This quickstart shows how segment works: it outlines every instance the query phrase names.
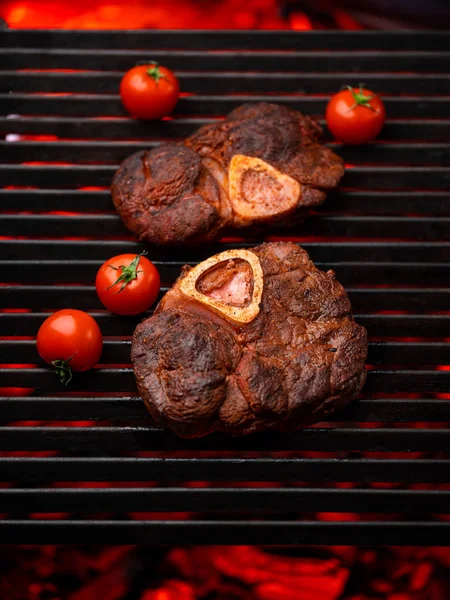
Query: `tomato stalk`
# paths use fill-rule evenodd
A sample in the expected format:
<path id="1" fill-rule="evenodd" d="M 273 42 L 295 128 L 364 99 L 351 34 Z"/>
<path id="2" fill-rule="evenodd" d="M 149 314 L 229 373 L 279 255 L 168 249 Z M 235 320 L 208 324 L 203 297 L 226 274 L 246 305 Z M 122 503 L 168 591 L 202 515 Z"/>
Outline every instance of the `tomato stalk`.
<path id="1" fill-rule="evenodd" d="M 153 79 L 157 84 L 161 78 L 166 78 L 166 76 L 160 71 L 160 67 L 158 62 L 150 60 L 151 61 L 139 61 L 135 66 L 148 66 L 148 69 L 146 71 L 147 75 Z"/>
<path id="2" fill-rule="evenodd" d="M 70 360 L 75 356 L 73 355 L 66 360 L 59 359 L 52 361 L 51 364 L 54 368 L 61 382 L 62 383 L 67 386 L 72 379 L 72 372 L 69 365 Z"/>
<path id="3" fill-rule="evenodd" d="M 112 285 L 107 287 L 106 289 L 110 289 L 121 282 L 122 284 L 121 288 L 115 293 L 119 293 L 133 280 L 138 278 L 138 274 L 142 272 L 137 270 L 141 256 L 143 256 L 147 253 L 145 251 L 137 255 L 129 265 L 120 265 L 118 268 L 112 265 L 108 265 L 111 269 L 117 270 L 122 269 L 122 273 L 118 278 Z"/>
<path id="4" fill-rule="evenodd" d="M 359 91 L 355 90 L 355 89 L 348 85 L 343 87 L 342 89 L 348 89 L 351 93 L 355 102 L 355 104 L 350 107 L 347 112 L 349 112 L 358 106 L 366 107 L 374 112 L 376 112 L 374 108 L 371 106 L 370 102 L 374 96 L 372 95 L 368 96 L 364 95 L 363 88 L 363 84 L 359 84 Z"/>
<path id="5" fill-rule="evenodd" d="M 155 61 L 141 61 L 137 63 L 137 66 L 148 66 L 146 71 L 147 75 L 151 78 L 158 84 L 159 80 L 167 77 L 162 73 L 161 73 L 159 64 Z"/>

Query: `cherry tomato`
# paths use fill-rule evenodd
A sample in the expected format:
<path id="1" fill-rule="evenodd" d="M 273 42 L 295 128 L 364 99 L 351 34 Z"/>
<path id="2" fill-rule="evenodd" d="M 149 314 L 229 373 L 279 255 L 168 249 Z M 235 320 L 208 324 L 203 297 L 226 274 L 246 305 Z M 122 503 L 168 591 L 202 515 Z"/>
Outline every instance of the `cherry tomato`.
<path id="1" fill-rule="evenodd" d="M 326 119 L 328 127 L 337 140 L 354 145 L 364 144 L 376 138 L 381 131 L 385 120 L 385 110 L 384 105 L 378 96 L 371 91 L 363 87 L 353 88 L 346 86 L 346 88 L 333 96 L 328 104 L 326 111 Z"/>
<path id="2" fill-rule="evenodd" d="M 121 315 L 134 315 L 146 311 L 156 301 L 160 288 L 160 277 L 156 268 L 148 259 L 141 255 L 129 254 L 123 254 L 114 257 L 104 263 L 100 268 L 96 277 L 96 289 L 99 298 L 105 307 L 112 312 Z"/>
<path id="3" fill-rule="evenodd" d="M 179 99 L 179 82 L 171 70 L 152 61 L 147 64 L 137 66 L 129 70 L 122 79 L 120 85 L 120 94 L 123 105 L 132 117 L 148 120 L 159 119 L 170 114 L 174 109 Z"/>
<path id="4" fill-rule="evenodd" d="M 63 383 L 67 384 L 72 377 L 72 372 L 82 372 L 90 369 L 99 361 L 102 350 L 102 334 L 96 321 L 88 314 L 82 311 L 74 309 L 64 309 L 56 312 L 46 319 L 39 329 L 37 336 L 37 346 L 38 352 L 42 359 L 54 367 Z"/>

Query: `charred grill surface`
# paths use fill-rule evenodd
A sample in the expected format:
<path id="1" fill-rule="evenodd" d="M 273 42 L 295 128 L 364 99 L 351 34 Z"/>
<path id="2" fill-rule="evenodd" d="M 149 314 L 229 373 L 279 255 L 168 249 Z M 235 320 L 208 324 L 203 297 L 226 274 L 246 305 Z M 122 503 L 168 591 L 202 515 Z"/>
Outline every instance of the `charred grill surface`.
<path id="1" fill-rule="evenodd" d="M 450 322 L 450 197 L 449 193 L 450 137 L 450 36 L 445 32 L 238 31 L 88 31 L 4 29 L 0 103 L 2 111 L 1 218 L 2 275 L 1 297 L 0 442 L 0 532 L 2 543 L 47 544 L 154 544 L 335 545 L 415 545 L 432 547 L 450 544 L 450 459 L 450 347 L 448 343 Z M 270 238 L 243 229 L 214 244 L 183 248 L 148 247 L 148 257 L 158 266 L 165 292 L 173 285 L 183 264 L 196 265 L 219 252 L 252 248 L 267 240 L 299 241 L 321 271 L 334 270 L 347 291 L 357 321 L 369 330 L 368 373 L 361 397 L 321 425 L 286 434 L 272 430 L 253 435 L 233 437 L 218 433 L 187 441 L 155 426 L 138 394 L 130 361 L 130 336 L 142 317 L 118 317 L 103 311 L 92 283 L 100 264 L 116 254 L 142 252 L 142 245 L 133 240 L 113 208 L 109 187 L 114 173 L 129 154 L 192 136 L 197 129 L 248 102 L 270 100 L 322 119 L 328 100 L 343 84 L 357 85 L 360 81 L 383 96 L 388 119 L 379 140 L 362 147 L 338 146 L 325 130 L 325 140 L 350 166 L 338 191 L 296 231 L 270 227 Z M 105 339 L 101 364 L 91 372 L 78 374 L 66 389 L 37 357 L 34 336 L 49 312 L 70 306 L 86 310 L 98 321 Z M 126 118 L 117 92 L 123 70 L 150 57 L 175 70 L 185 92 L 171 120 L 145 123 Z M 239 258 L 226 255 L 228 290 L 218 285 L 223 273 L 207 270 L 187 282 L 188 293 L 195 294 L 195 281 L 209 295 L 208 322 L 216 319 L 223 337 L 235 336 L 230 317 L 253 319 L 255 304 L 234 307 L 245 283 L 229 276 Z M 216 159 L 201 158 L 217 180 L 222 170 Z M 231 302 L 223 319 L 224 304 L 212 305 L 222 298 Z M 248 291 L 257 302 L 258 288 Z M 244 185 L 254 185 L 251 172 Z M 294 214 L 284 219 L 291 227 Z"/>

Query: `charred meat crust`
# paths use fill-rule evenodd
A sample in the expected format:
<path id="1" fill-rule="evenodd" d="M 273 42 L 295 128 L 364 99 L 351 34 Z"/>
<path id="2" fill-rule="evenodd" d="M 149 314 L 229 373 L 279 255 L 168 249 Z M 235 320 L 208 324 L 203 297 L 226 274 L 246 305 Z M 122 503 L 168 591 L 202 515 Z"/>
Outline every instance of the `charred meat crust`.
<path id="1" fill-rule="evenodd" d="M 328 191 L 337 186 L 344 172 L 343 161 L 319 142 L 322 130 L 314 120 L 286 107 L 267 103 L 245 104 L 234 111 L 224 120 L 205 125 L 181 144 L 165 144 L 149 151 L 138 152 L 125 160 L 113 178 L 111 189 L 113 202 L 126 227 L 142 241 L 163 245 L 190 244 L 217 239 L 225 230 L 253 226 L 256 221 L 293 223 L 298 214 L 304 219 L 310 208 L 322 203 Z M 231 159 L 240 155 L 245 159 L 258 159 L 285 178 L 291 178 L 301 191 L 297 198 L 294 193 L 287 206 L 277 214 L 277 206 L 262 215 L 252 217 L 252 209 L 241 214 L 230 202 L 229 174 Z M 260 184 L 256 180 L 256 207 L 259 198 L 264 198 L 264 176 Z M 269 194 L 265 204 L 276 204 L 277 193 L 272 202 Z M 251 160 L 248 167 L 251 176 Z M 252 179 L 243 177 L 243 181 Z"/>
<path id="2" fill-rule="evenodd" d="M 283 173 L 292 177 L 300 183 L 326 190 L 337 186 L 344 172 L 343 161 L 329 149 L 319 143 L 323 130 L 314 120 L 284 106 L 267 103 L 251 103 L 240 107 L 231 112 L 225 120 L 205 125 L 185 141 L 185 145 L 194 150 L 202 157 L 208 156 L 214 158 L 226 168 L 235 154 L 239 154 L 263 160 Z"/>
<path id="3" fill-rule="evenodd" d="M 126 227 L 132 231 L 140 240 L 149 241 L 158 244 L 177 244 L 180 240 L 209 239 L 220 225 L 219 218 L 220 192 L 216 180 L 202 163 L 199 156 L 188 148 L 174 144 L 165 144 L 147 152 L 141 151 L 127 158 L 114 176 L 111 188 L 113 202 Z"/>
<path id="4" fill-rule="evenodd" d="M 237 435 L 269 429 L 291 430 L 323 420 L 330 414 L 348 404 L 360 391 L 366 378 L 365 363 L 368 343 L 366 330 L 354 322 L 348 297 L 332 271 L 322 272 L 316 268 L 304 250 L 292 243 L 270 243 L 251 249 L 258 258 L 262 268 L 264 284 L 258 316 L 250 323 L 225 327 L 208 317 L 207 311 L 200 314 L 173 302 L 166 309 L 163 300 L 153 316 L 140 324 L 133 335 L 132 360 L 139 392 L 156 423 L 172 429 L 181 437 L 198 437 L 216 430 Z M 179 291 L 180 280 L 191 270 L 185 268 L 170 294 L 176 295 Z"/>

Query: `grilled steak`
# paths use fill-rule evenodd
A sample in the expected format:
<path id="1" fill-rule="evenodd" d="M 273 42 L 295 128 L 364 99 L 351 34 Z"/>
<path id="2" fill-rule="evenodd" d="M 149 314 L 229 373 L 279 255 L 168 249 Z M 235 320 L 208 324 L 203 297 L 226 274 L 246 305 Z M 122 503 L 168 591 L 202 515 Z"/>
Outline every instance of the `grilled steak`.
<path id="1" fill-rule="evenodd" d="M 158 424 L 171 428 L 181 437 L 197 437 L 216 430 L 238 435 L 271 428 L 290 430 L 320 421 L 355 398 L 364 383 L 366 375 L 364 364 L 367 352 L 367 334 L 365 329 L 354 322 L 348 297 L 332 271 L 322 272 L 316 268 L 304 250 L 292 243 L 270 243 L 248 250 L 231 250 L 212 257 L 193 268 L 184 267 L 176 283 L 159 304 L 154 315 L 141 323 L 135 330 L 132 345 L 132 360 L 138 389 L 148 409 Z"/>
<path id="2" fill-rule="evenodd" d="M 322 130 L 314 120 L 286 107 L 273 104 L 260 103 L 245 105 L 233 111 L 225 120 L 206 125 L 181 144 L 164 144 L 150 151 L 141 151 L 127 158 L 114 176 L 111 189 L 114 204 L 125 225 L 141 240 L 151 243 L 164 244 L 196 243 L 217 238 L 227 230 L 277 222 L 297 222 L 305 217 L 310 208 L 323 203 L 327 191 L 337 186 L 344 172 L 343 161 L 330 150 L 319 143 Z"/>

